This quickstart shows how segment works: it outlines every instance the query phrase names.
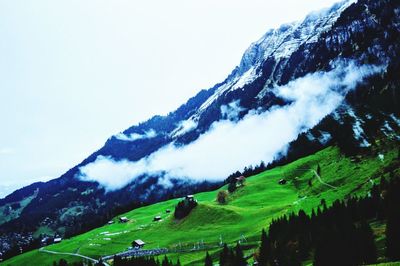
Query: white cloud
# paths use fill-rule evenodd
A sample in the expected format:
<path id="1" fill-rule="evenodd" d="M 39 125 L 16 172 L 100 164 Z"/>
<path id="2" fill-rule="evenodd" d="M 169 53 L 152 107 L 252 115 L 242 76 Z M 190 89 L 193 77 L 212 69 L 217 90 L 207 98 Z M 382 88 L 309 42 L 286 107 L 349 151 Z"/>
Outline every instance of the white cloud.
<path id="1" fill-rule="evenodd" d="M 94 180 L 99 181 L 99 183 L 110 190 L 114 190 L 120 188 L 124 186 L 128 183 L 135 177 L 141 175 L 146 167 L 146 163 L 142 160 L 138 162 L 133 163 L 127 160 L 115 161 L 112 157 L 98 156 L 95 162 L 80 168 L 81 176 L 82 180 Z"/>
<path id="2" fill-rule="evenodd" d="M 0 133 L 0 146 L 12 144 L 17 153 L 0 162 L 1 181 L 16 181 L 22 183 L 36 176 L 50 175 L 56 178 L 84 159 L 95 150 L 101 148 L 107 138 L 125 128 L 143 121 L 156 114 L 161 115 L 174 110 L 202 89 L 206 89 L 223 80 L 239 62 L 245 50 L 251 42 L 261 37 L 268 29 L 278 27 L 283 23 L 301 19 L 309 12 L 332 4 L 337 0 L 317 0 L 309 1 L 287 0 L 209 0 L 195 1 L 179 0 L 167 1 L 161 0 L 139 1 L 116 0 L 60 1 L 39 0 L 35 1 L 0 1 L 0 34 L 3 40 L 0 45 L 0 75 L 1 85 L 0 110 L 2 126 Z"/>
<path id="3" fill-rule="evenodd" d="M 172 136 L 175 137 L 180 136 L 193 130 L 197 127 L 198 123 L 192 119 L 190 117 L 190 119 L 180 122 L 176 129 L 172 132 Z"/>
<path id="4" fill-rule="evenodd" d="M 282 107 L 275 107 L 265 112 L 252 111 L 238 122 L 227 120 L 218 121 L 213 124 L 208 132 L 201 135 L 197 140 L 190 144 L 182 147 L 177 147 L 173 144 L 169 144 L 151 155 L 136 162 L 130 162 L 126 160 L 116 161 L 109 157 L 98 157 L 96 161 L 81 168 L 81 178 L 85 180 L 96 181 L 110 190 L 121 188 L 140 175 L 148 173 L 153 174 L 165 172 L 164 178 L 181 178 L 187 180 L 203 181 L 204 180 L 215 181 L 224 179 L 231 173 L 236 170 L 261 161 L 270 162 L 280 153 L 285 152 L 288 143 L 296 139 L 299 134 L 315 126 L 327 115 L 335 110 L 344 99 L 347 92 L 352 89 L 367 76 L 377 72 L 382 69 L 374 66 L 363 66 L 359 67 L 351 63 L 348 64 L 337 64 L 331 72 L 317 72 L 291 82 L 284 86 L 274 88 L 273 90 L 276 95 L 292 103 Z M 163 183 L 167 182 L 163 178 Z"/>
<path id="5" fill-rule="evenodd" d="M 156 137 L 157 135 L 156 131 L 152 129 L 148 130 L 150 131 L 147 131 L 143 134 L 133 133 L 128 136 L 123 133 L 120 133 L 114 136 L 117 138 L 117 139 L 125 141 L 133 141 L 141 139 L 148 139 Z"/>
<path id="6" fill-rule="evenodd" d="M 239 118 L 240 112 L 244 111 L 246 109 L 240 106 L 240 100 L 236 100 L 236 101 L 229 103 L 231 104 L 221 106 L 221 113 L 223 118 L 225 119 L 232 120 L 236 120 Z"/>

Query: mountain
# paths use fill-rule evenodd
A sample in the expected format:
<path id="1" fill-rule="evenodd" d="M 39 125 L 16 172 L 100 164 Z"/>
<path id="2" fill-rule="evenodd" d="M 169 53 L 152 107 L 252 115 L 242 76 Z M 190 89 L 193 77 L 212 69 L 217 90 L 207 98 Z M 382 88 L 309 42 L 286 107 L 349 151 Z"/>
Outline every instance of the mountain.
<path id="1" fill-rule="evenodd" d="M 65 259 L 70 263 L 82 261 L 80 257 L 45 253 L 48 252 L 61 252 L 76 253 L 96 259 L 126 251 L 133 239 L 140 239 L 145 242 L 145 250 L 155 250 L 159 248 L 169 248 L 168 258 L 175 262 L 179 257 L 181 265 L 203 265 L 206 249 L 213 258 L 214 262 L 218 261 L 221 250 L 220 241 L 234 247 L 240 240 L 247 262 L 252 266 L 253 255 L 260 245 L 259 241 L 262 228 L 267 229 L 272 221 L 285 214 L 298 213 L 301 209 L 309 215 L 320 206 L 323 200 L 328 207 L 338 199 L 357 197 L 362 198 L 369 193 L 380 196 L 373 188 L 388 186 L 390 174 L 396 173 L 399 181 L 400 162 L 395 141 L 386 141 L 373 145 L 372 151 L 357 156 L 357 160 L 343 155 L 337 147 L 332 146 L 283 166 L 274 168 L 253 176 L 246 178 L 245 182 L 232 193 L 227 193 L 226 201 L 222 204 L 216 200 L 221 191 L 227 191 L 229 184 L 217 190 L 195 194 L 194 198 L 198 201 L 198 205 L 184 219 L 175 219 L 173 211 L 180 199 L 172 199 L 133 210 L 113 218 L 114 223 L 105 225 L 80 235 L 64 240 L 60 243 L 47 246 L 41 249 L 26 253 L 6 261 L 6 265 L 25 265 L 31 263 L 38 265 L 51 265 L 53 261 Z M 379 215 L 377 219 L 371 219 L 370 224 L 374 231 L 378 249 L 377 254 L 381 258 L 379 262 L 383 262 L 385 255 L 385 223 L 383 215 Z M 366 215 L 373 216 L 379 209 L 370 205 Z M 348 242 L 354 247 L 345 247 L 353 252 L 351 258 L 356 258 L 354 240 Z M 302 259 L 309 262 L 313 256 L 303 250 Z M 284 233 L 275 231 L 275 235 L 284 239 L 289 236 L 283 229 Z M 379 151 L 384 157 L 384 161 L 374 155 L 374 151 Z M 127 217 L 130 221 L 123 223 L 119 222 L 119 217 Z M 356 263 L 337 263 L 334 265 L 361 265 Z M 356 221 L 362 212 L 352 212 Z M 283 177 L 288 182 L 283 185 L 279 182 Z M 341 258 L 340 253 L 330 252 L 334 256 Z M 154 221 L 155 216 L 160 216 L 162 221 Z M 386 177 L 386 185 L 382 180 L 382 176 Z M 290 250 L 292 245 L 284 245 Z M 320 179 L 315 176 L 318 170 Z M 316 231 L 317 236 L 322 232 Z M 287 263 L 283 265 L 296 265 Z"/>
<path id="2" fill-rule="evenodd" d="M 18 245 L 25 245 L 26 240 L 44 234 L 73 235 L 102 224 L 119 212 L 147 204 L 221 186 L 229 174 L 251 164 L 258 164 L 262 159 L 271 166 L 285 164 L 334 144 L 338 145 L 343 153 L 349 156 L 368 150 L 379 134 L 399 140 L 399 103 L 400 5 L 397 1 L 385 0 L 358 0 L 341 2 L 328 9 L 310 14 L 303 21 L 285 25 L 270 31 L 246 50 L 240 63 L 224 81 L 207 90 L 202 91 L 176 110 L 165 116 L 156 116 L 109 138 L 103 147 L 58 178 L 45 183 L 37 183 L 21 189 L 0 200 L 0 230 L 5 237 L 1 241 L 3 251 L 10 247 L 10 242 L 21 241 Z"/>

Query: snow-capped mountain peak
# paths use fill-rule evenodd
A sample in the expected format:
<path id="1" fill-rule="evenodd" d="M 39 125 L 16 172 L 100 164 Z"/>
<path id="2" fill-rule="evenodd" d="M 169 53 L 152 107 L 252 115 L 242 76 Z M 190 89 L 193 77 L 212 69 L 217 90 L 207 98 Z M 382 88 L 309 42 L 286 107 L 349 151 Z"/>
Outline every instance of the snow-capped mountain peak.
<path id="1" fill-rule="evenodd" d="M 252 44 L 245 52 L 238 67 L 232 73 L 228 78 L 200 107 L 198 115 L 219 97 L 228 91 L 239 89 L 252 82 L 261 75 L 261 68 L 262 63 L 269 58 L 273 58 L 276 63 L 289 58 L 302 44 L 316 42 L 322 33 L 328 31 L 336 21 L 344 10 L 356 0 L 348 0 L 335 4 L 333 7 L 311 13 L 303 21 L 286 24 L 276 29 L 269 30 L 262 38 Z"/>

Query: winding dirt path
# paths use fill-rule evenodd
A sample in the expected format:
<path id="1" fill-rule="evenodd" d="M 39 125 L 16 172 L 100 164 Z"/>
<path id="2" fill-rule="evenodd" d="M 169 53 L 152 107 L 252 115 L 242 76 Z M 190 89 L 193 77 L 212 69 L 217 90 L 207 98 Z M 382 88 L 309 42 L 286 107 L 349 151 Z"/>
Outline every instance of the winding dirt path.
<path id="1" fill-rule="evenodd" d="M 319 174 L 318 175 L 317 171 L 311 168 L 299 168 L 293 171 L 311 171 L 317 178 L 317 179 L 320 183 L 333 189 L 337 189 L 339 187 L 336 187 L 323 181 Z"/>
<path id="2" fill-rule="evenodd" d="M 90 257 L 79 254 L 73 253 L 64 252 L 60 252 L 45 250 L 44 248 L 40 248 L 39 251 L 39 252 L 58 255 L 63 255 L 74 256 L 86 259 L 91 261 L 95 263 L 98 263 L 99 261 Z M 106 266 L 111 266 L 108 263 L 104 262 L 102 263 Z"/>
<path id="3" fill-rule="evenodd" d="M 313 169 L 308 169 L 312 171 L 317 178 L 320 183 L 324 185 L 328 186 L 334 189 L 336 189 L 338 188 L 334 186 L 323 181 L 318 173 Z"/>

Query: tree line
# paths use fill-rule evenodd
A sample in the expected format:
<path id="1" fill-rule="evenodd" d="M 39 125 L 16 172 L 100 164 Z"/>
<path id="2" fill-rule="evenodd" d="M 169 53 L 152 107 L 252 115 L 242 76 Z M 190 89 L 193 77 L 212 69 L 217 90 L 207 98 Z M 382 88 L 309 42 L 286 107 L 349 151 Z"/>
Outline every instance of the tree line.
<path id="1" fill-rule="evenodd" d="M 259 265 L 264 266 L 299 266 L 306 260 L 313 260 L 313 265 L 320 266 L 343 265 L 347 266 L 371 264 L 376 263 L 378 257 L 374 234 L 369 223 L 373 221 L 386 222 L 385 243 L 385 256 L 390 261 L 400 261 L 400 202 L 400 179 L 397 175 L 388 182 L 385 178 L 381 178 L 380 183 L 373 186 L 366 197 L 351 197 L 346 200 L 336 201 L 328 208 L 325 200 L 321 200 L 321 206 L 314 210 L 308 215 L 302 210 L 295 214 L 286 215 L 273 220 L 268 231 L 262 230 L 260 247 L 254 256 Z M 219 266 L 242 266 L 248 265 L 239 244 L 234 248 L 230 248 L 225 244 L 219 255 Z M 206 253 L 204 265 L 211 266 L 214 262 L 210 255 Z"/>
<path id="2" fill-rule="evenodd" d="M 386 221 L 386 255 L 389 260 L 400 260 L 400 208 L 400 180 L 396 178 L 389 182 L 382 178 L 380 185 L 375 185 L 367 197 L 361 198 L 352 197 L 345 201 L 336 201 L 328 208 L 325 203 L 309 216 L 303 211 L 273 220 L 267 232 L 263 230 L 261 237 L 261 244 L 258 255 L 258 261 L 260 266 L 279 265 L 301 265 L 301 262 L 313 258 L 313 264 L 317 266 L 322 265 L 326 266 L 335 265 L 359 265 L 377 263 L 377 250 L 374 235 L 368 221 L 375 220 Z"/>

